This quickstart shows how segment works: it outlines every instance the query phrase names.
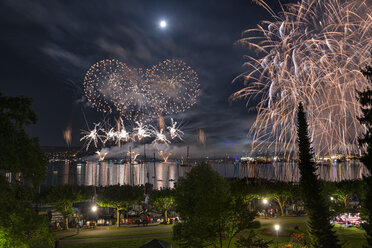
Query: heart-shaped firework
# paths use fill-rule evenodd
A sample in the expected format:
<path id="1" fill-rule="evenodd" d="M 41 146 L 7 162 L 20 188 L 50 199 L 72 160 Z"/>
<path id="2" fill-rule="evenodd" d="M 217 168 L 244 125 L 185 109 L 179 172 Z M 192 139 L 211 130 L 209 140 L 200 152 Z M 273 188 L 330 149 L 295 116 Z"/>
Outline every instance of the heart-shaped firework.
<path id="1" fill-rule="evenodd" d="M 180 60 L 166 60 L 157 65 L 145 70 L 128 67 L 125 63 L 113 59 L 111 60 L 102 60 L 90 67 L 86 74 L 84 81 L 84 92 L 89 101 L 98 111 L 107 112 L 112 112 L 116 110 L 128 119 L 134 120 L 139 119 L 144 120 L 153 118 L 160 114 L 172 114 L 182 112 L 194 105 L 200 92 L 198 81 L 198 77 L 195 71 L 184 62 Z"/>

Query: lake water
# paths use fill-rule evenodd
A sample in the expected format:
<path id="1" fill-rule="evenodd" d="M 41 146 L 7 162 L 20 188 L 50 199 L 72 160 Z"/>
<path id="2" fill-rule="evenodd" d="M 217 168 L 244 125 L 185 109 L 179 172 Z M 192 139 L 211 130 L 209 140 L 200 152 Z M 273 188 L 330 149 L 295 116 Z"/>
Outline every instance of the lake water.
<path id="1" fill-rule="evenodd" d="M 155 163 L 151 162 L 133 165 L 116 163 L 108 161 L 98 162 L 81 162 L 65 160 L 50 161 L 47 175 L 46 186 L 61 184 L 92 185 L 103 186 L 119 184 L 140 185 L 147 183 L 153 184 L 155 188 L 159 189 L 163 187 L 168 187 L 173 188 L 175 182 L 189 171 L 191 167 L 183 167 L 174 162 L 162 163 Z M 213 169 L 226 178 L 242 178 L 246 177 L 289 182 L 299 182 L 299 171 L 296 162 L 291 163 L 251 164 L 226 163 L 214 164 Z M 368 171 L 364 165 L 358 161 L 351 161 L 349 162 L 341 162 L 328 165 L 319 165 L 318 174 L 321 179 L 329 181 L 336 181 L 358 179 L 362 179 L 363 175 L 368 175 Z"/>

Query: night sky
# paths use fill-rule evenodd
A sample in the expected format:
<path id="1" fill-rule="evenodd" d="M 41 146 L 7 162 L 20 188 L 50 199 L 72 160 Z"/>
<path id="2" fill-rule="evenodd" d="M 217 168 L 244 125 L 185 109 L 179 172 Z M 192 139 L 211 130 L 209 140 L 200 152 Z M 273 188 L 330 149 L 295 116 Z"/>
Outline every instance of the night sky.
<path id="1" fill-rule="evenodd" d="M 88 68 L 99 60 L 115 58 L 133 67 L 149 67 L 166 59 L 179 59 L 185 61 L 198 73 L 201 93 L 197 104 L 182 114 L 174 117 L 182 122 L 186 135 L 182 145 L 192 145 L 196 143 L 196 133 L 198 128 L 202 128 L 205 132 L 207 143 L 205 150 L 216 152 L 236 151 L 242 153 L 244 144 L 249 143 L 248 130 L 255 117 L 255 112 L 248 112 L 244 101 L 229 102 L 228 97 L 243 86 L 241 82 L 232 84 L 232 80 L 242 72 L 243 55 L 252 52 L 234 45 L 241 36 L 242 31 L 248 28 L 254 28 L 260 21 L 270 19 L 270 15 L 261 7 L 248 0 L 242 1 L 75 1 L 55 1 L 3 0 L 0 4 L 0 17 L 1 27 L 0 46 L 1 50 L 0 91 L 7 96 L 23 95 L 34 99 L 33 107 L 38 117 L 38 123 L 28 128 L 30 135 L 39 137 L 41 146 L 65 146 L 62 132 L 69 124 L 72 129 L 72 146 L 80 146 L 80 131 L 87 128 L 84 118 L 84 113 L 89 124 L 100 121 L 103 117 L 88 105 L 83 93 L 83 79 Z M 161 29 L 158 24 L 164 18 L 168 24 L 167 28 Z"/>

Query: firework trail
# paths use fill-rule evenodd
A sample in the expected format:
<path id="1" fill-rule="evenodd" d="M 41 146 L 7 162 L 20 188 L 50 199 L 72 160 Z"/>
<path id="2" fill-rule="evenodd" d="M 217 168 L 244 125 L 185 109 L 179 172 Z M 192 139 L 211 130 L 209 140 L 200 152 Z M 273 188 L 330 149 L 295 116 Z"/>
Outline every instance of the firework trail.
<path id="1" fill-rule="evenodd" d="M 82 130 L 81 134 L 85 135 L 79 140 L 81 141 L 85 140 L 86 144 L 86 150 L 88 150 L 91 143 L 92 141 L 96 149 L 99 141 L 103 142 L 102 140 L 103 136 L 98 133 L 101 131 L 100 124 L 99 122 L 98 124 L 94 124 L 94 128 L 91 130 L 85 131 L 87 130 Z"/>
<path id="2" fill-rule="evenodd" d="M 253 137 L 253 147 L 269 142 L 276 153 L 283 152 L 285 156 L 290 157 L 291 152 L 296 151 L 296 115 L 299 102 L 303 103 L 308 115 L 309 129 L 314 151 L 317 155 L 324 155 L 337 153 L 350 154 L 358 151 L 358 138 L 364 129 L 356 118 L 361 114 L 356 90 L 360 91 L 366 88 L 368 84 L 366 79 L 362 75 L 359 69 L 368 63 L 372 46 L 372 1 L 354 0 L 347 1 L 339 0 L 320 1 L 314 0 L 303 0 L 298 3 L 285 5 L 281 14 L 275 15 L 265 1 L 256 1 L 273 15 L 274 21 L 265 21 L 256 28 L 247 30 L 243 33 L 243 37 L 238 43 L 257 51 L 258 57 L 247 56 L 248 60 L 245 64 L 249 69 L 244 75 L 245 81 L 245 87 L 232 95 L 232 99 L 247 98 L 247 106 L 253 98 L 260 99 L 257 108 L 257 117 L 249 132 Z"/>
<path id="3" fill-rule="evenodd" d="M 180 125 L 177 126 L 177 122 L 174 121 L 172 117 L 171 120 L 171 126 L 167 127 L 167 128 L 169 131 L 171 138 L 172 139 L 174 139 L 178 137 L 181 141 L 182 139 L 183 141 L 182 136 L 184 133 L 184 132 L 180 130 Z"/>
<path id="4" fill-rule="evenodd" d="M 116 139 L 118 143 L 121 141 L 128 142 L 129 138 L 130 138 L 130 134 L 127 131 L 125 127 L 124 122 L 122 118 L 120 118 L 120 123 L 118 120 L 118 124 L 119 122 L 120 124 L 119 128 L 120 127 L 116 133 Z"/>
<path id="5" fill-rule="evenodd" d="M 198 141 L 201 145 L 205 146 L 206 142 L 206 138 L 205 133 L 203 129 L 198 129 L 198 136 L 197 134 Z"/>
<path id="6" fill-rule="evenodd" d="M 71 127 L 69 126 L 67 126 L 66 130 L 63 131 L 63 136 L 66 143 L 69 148 L 71 144 Z"/>

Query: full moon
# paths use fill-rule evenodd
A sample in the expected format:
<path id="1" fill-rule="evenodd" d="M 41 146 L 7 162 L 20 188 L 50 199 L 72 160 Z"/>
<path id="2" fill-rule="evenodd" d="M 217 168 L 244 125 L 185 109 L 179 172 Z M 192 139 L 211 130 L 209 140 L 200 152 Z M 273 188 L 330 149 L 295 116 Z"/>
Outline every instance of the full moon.
<path id="1" fill-rule="evenodd" d="M 163 21 L 160 21 L 160 26 L 161 28 L 165 28 L 167 26 L 167 22 L 165 20 L 161 20 Z"/>

